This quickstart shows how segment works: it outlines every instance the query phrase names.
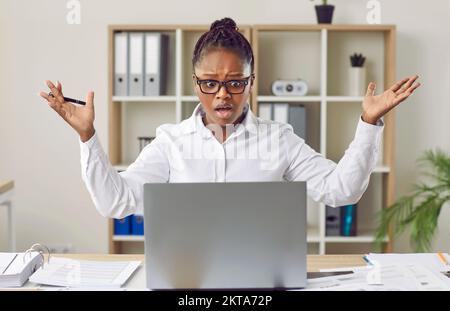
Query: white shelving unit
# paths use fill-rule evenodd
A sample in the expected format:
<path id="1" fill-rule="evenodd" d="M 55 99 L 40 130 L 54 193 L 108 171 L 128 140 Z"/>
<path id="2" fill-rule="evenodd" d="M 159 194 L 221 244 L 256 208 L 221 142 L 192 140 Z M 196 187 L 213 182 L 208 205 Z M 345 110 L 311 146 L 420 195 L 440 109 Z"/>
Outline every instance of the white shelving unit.
<path id="1" fill-rule="evenodd" d="M 338 162 L 354 135 L 365 91 L 361 90 L 361 96 L 347 96 L 346 68 L 350 66 L 349 56 L 353 52 L 363 53 L 367 58 L 368 78 L 377 82 L 378 90 L 391 84 L 395 78 L 394 70 L 395 48 L 395 26 L 341 25 L 254 25 L 252 29 L 252 45 L 255 53 L 256 65 L 255 93 L 252 102 L 253 111 L 258 111 L 258 103 L 284 103 L 305 105 L 309 121 L 315 126 L 308 125 L 307 132 L 313 132 L 312 137 L 306 138 L 307 143 L 328 158 Z M 346 252 L 348 247 L 354 253 L 354 245 L 360 245 L 361 251 L 368 251 L 373 240 L 375 225 L 374 221 L 376 212 L 392 203 L 393 183 L 393 113 L 386 118 L 384 157 L 374 170 L 368 190 L 358 205 L 358 226 L 358 235 L 353 237 L 325 236 L 326 226 L 325 220 L 326 208 L 324 204 L 308 201 L 308 241 L 321 254 L 332 252 Z M 278 79 L 299 79 L 307 81 L 309 88 L 308 96 L 271 96 L 271 83 Z"/>
<path id="2" fill-rule="evenodd" d="M 308 144 L 332 160 L 338 161 L 354 134 L 358 113 L 363 96 L 346 96 L 345 66 L 349 63 L 349 51 L 361 52 L 367 56 L 369 78 L 376 81 L 379 89 L 392 83 L 395 78 L 395 25 L 254 25 L 240 27 L 241 31 L 252 43 L 255 55 L 256 78 L 251 100 L 251 108 L 257 115 L 259 103 L 279 102 L 305 105 L 311 116 L 308 132 L 313 133 Z M 136 137 L 154 135 L 158 125 L 168 122 L 177 123 L 190 116 L 194 107 L 199 101 L 193 90 L 191 75 L 191 60 L 194 44 L 202 33 L 208 30 L 208 25 L 115 25 L 109 27 L 109 74 L 110 86 L 109 156 L 112 164 L 119 170 L 125 170 L 135 159 L 139 152 Z M 150 97 L 113 97 L 113 34 L 117 31 L 154 31 L 169 34 L 169 56 L 167 93 L 162 96 Z M 335 246 L 344 253 L 348 245 L 370 245 L 373 238 L 373 219 L 370 214 L 362 215 L 360 229 L 357 237 L 329 237 L 325 235 L 325 205 L 308 201 L 308 218 L 307 241 L 312 253 L 328 254 L 328 246 Z M 372 175 L 375 182 L 371 184 L 361 203 L 370 213 L 390 205 L 394 199 L 394 117 L 393 112 L 385 117 L 385 126 L 383 158 Z M 305 78 L 310 85 L 310 94 L 301 97 L 273 96 L 270 91 L 270 82 L 282 78 L 288 79 Z M 130 252 L 130 245 L 137 248 L 136 252 L 143 252 L 143 236 L 114 236 L 112 220 L 110 226 L 110 253 Z M 386 239 L 389 250 L 391 240 Z"/>

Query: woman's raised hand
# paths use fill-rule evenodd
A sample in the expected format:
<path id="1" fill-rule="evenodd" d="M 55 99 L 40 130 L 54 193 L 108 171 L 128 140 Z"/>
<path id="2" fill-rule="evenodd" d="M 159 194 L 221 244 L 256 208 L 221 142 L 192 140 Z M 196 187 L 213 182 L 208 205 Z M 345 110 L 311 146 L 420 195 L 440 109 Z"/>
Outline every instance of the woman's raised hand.
<path id="1" fill-rule="evenodd" d="M 86 106 L 79 106 L 65 101 L 62 91 L 62 86 L 60 82 L 58 82 L 56 87 L 51 81 L 47 80 L 46 83 L 52 94 L 52 96 L 45 92 L 40 92 L 40 96 L 47 100 L 49 106 L 54 110 L 79 134 L 81 141 L 85 142 L 91 138 L 95 134 L 94 123 L 95 116 L 94 107 L 94 92 L 90 91 L 86 98 Z"/>
<path id="2" fill-rule="evenodd" d="M 408 98 L 420 85 L 420 83 L 414 83 L 418 78 L 418 74 L 399 81 L 393 85 L 388 89 L 379 95 L 375 95 L 375 91 L 376 85 L 372 81 L 369 85 L 362 106 L 363 110 L 362 119 L 368 123 L 375 124 L 383 116 L 392 109 Z"/>

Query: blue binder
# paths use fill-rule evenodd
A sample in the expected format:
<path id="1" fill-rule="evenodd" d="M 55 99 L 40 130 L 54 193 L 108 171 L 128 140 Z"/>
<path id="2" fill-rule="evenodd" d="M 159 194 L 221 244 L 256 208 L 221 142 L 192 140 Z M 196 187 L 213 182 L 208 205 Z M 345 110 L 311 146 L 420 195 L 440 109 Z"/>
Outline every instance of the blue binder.
<path id="1" fill-rule="evenodd" d="M 122 219 L 114 219 L 114 234 L 117 235 L 128 235 L 131 233 L 130 222 L 130 216 L 129 216 Z"/>
<path id="2" fill-rule="evenodd" d="M 356 236 L 357 234 L 357 204 L 353 204 L 353 205 L 342 206 L 341 209 L 341 235 L 344 236 Z"/>
<path id="3" fill-rule="evenodd" d="M 144 221 L 143 216 L 134 215 L 132 216 L 131 227 L 131 234 L 134 235 L 143 235 L 144 233 Z"/>

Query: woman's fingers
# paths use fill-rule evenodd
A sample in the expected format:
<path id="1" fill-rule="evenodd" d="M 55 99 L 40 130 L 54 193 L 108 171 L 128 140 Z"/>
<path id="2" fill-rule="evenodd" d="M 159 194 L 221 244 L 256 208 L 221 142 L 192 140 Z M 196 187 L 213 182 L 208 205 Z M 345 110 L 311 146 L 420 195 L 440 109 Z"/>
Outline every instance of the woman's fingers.
<path id="1" fill-rule="evenodd" d="M 418 75 L 413 75 L 415 76 L 410 77 L 404 85 L 396 91 L 394 92 L 398 95 L 401 94 L 410 88 L 413 84 L 418 78 Z"/>
<path id="2" fill-rule="evenodd" d="M 67 104 L 65 103 L 61 103 L 54 97 L 44 92 L 40 92 L 40 94 L 39 94 L 42 98 L 46 99 L 50 107 L 56 111 L 57 113 L 61 115 L 65 107 L 63 106 Z"/>
<path id="3" fill-rule="evenodd" d="M 51 92 L 56 99 L 61 103 L 65 102 L 61 92 L 51 81 L 47 80 L 46 83 L 49 88 L 50 88 Z"/>
<path id="4" fill-rule="evenodd" d="M 54 109 L 57 108 L 58 104 L 59 104 L 56 100 L 55 98 L 44 92 L 40 92 L 40 96 L 47 100 L 48 104 Z"/>
<path id="5" fill-rule="evenodd" d="M 407 78 L 403 79 L 394 84 L 390 89 L 391 91 L 396 92 L 404 85 L 402 84 L 404 84 L 411 78 Z"/>
<path id="6" fill-rule="evenodd" d="M 416 89 L 421 86 L 421 83 L 416 83 L 416 84 L 410 87 L 408 91 L 411 95 L 415 90 Z"/>
<path id="7" fill-rule="evenodd" d="M 90 109 L 93 109 L 94 107 L 94 93 L 93 91 L 89 91 L 86 98 L 86 107 Z"/>
<path id="8" fill-rule="evenodd" d="M 418 78 L 418 75 L 414 75 L 416 76 L 411 77 L 409 80 L 398 92 L 400 94 L 406 91 L 411 88 L 414 83 Z"/>
<path id="9" fill-rule="evenodd" d="M 40 96 L 48 101 L 51 101 L 49 100 L 50 98 L 50 96 L 46 93 L 44 92 L 40 92 L 39 95 Z"/>
<path id="10" fill-rule="evenodd" d="M 419 83 L 417 83 L 411 86 L 402 93 L 395 98 L 393 102 L 394 105 L 397 105 L 403 101 L 407 98 L 422 84 Z"/>
<path id="11" fill-rule="evenodd" d="M 366 96 L 373 96 L 375 92 L 376 86 L 377 85 L 373 82 L 370 82 L 367 89 Z"/>

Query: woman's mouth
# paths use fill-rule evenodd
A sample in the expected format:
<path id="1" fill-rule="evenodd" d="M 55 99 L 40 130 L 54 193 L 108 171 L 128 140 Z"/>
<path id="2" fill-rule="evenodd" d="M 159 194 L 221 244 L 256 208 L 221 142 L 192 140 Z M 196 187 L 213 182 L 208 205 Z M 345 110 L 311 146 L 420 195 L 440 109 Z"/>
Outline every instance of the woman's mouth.
<path id="1" fill-rule="evenodd" d="M 228 118 L 231 116 L 233 109 L 234 108 L 230 105 L 221 105 L 216 108 L 215 109 L 216 113 L 222 118 Z"/>

